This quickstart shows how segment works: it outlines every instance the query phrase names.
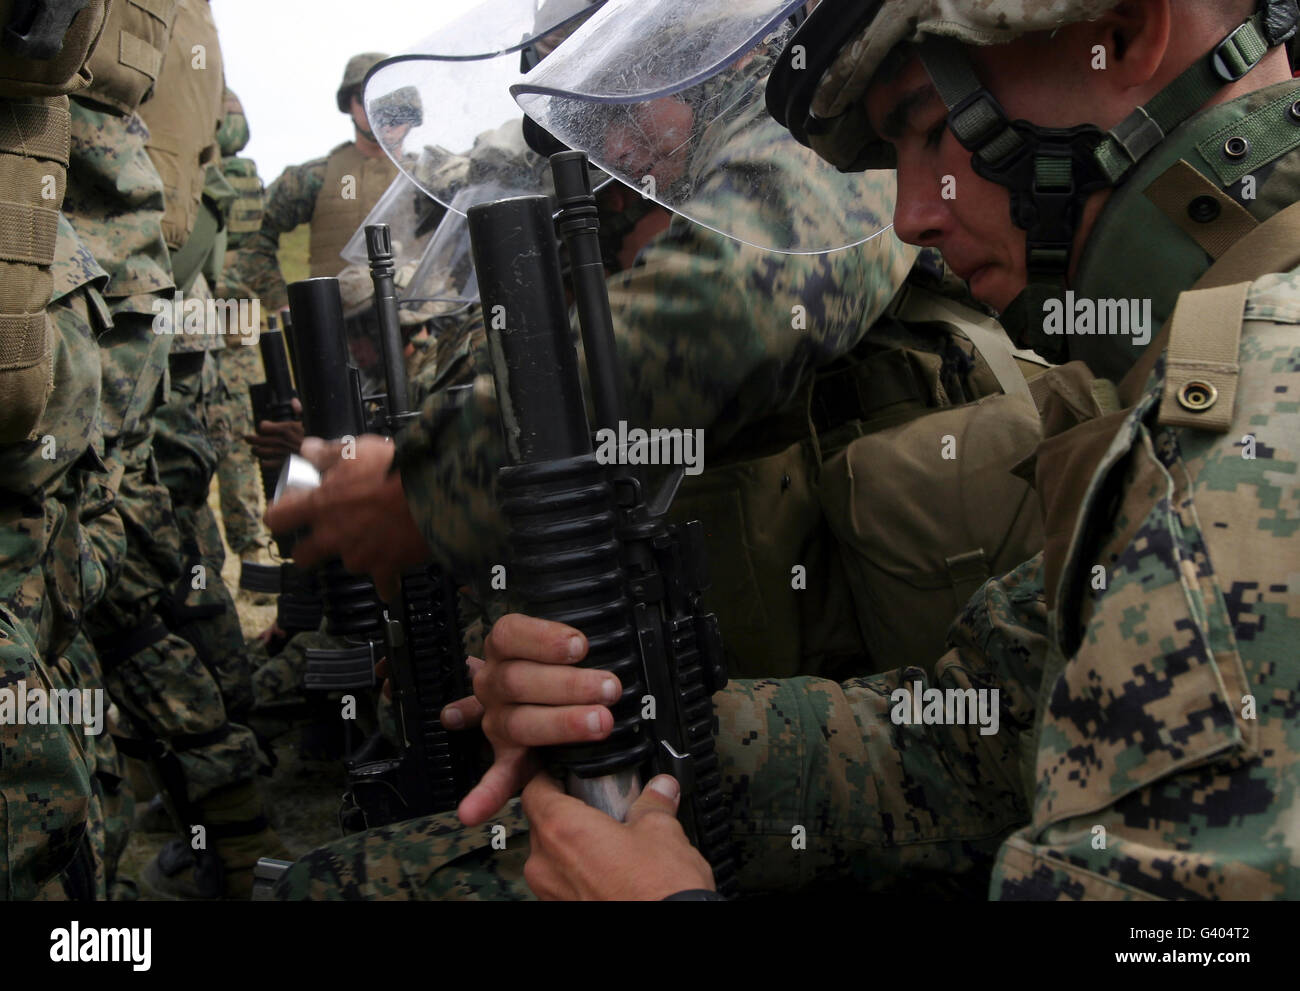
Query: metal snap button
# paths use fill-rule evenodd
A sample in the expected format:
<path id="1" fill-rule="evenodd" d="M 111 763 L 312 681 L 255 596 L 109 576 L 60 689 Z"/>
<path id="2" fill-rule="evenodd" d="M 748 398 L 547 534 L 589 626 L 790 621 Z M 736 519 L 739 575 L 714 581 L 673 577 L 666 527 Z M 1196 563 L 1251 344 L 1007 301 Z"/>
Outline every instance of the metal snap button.
<path id="1" fill-rule="evenodd" d="M 1300 100 L 1296 100 L 1289 108 L 1289 114 L 1293 121 L 1300 123 Z"/>
<path id="2" fill-rule="evenodd" d="M 1202 412 L 1212 407 L 1218 399 L 1218 393 L 1216 387 L 1209 383 L 1193 379 L 1182 386 L 1177 395 L 1178 402 L 1186 409 L 1193 412 Z"/>
<path id="3" fill-rule="evenodd" d="M 1188 207 L 1188 214 L 1191 219 L 1199 223 L 1209 223 L 1220 217 L 1221 207 L 1219 203 L 1213 196 L 1203 195 L 1197 197 L 1191 201 Z"/>
<path id="4" fill-rule="evenodd" d="M 1246 138 L 1239 136 L 1235 136 L 1230 138 L 1226 141 L 1223 149 L 1226 156 L 1233 159 L 1240 159 L 1245 157 L 1250 151 L 1250 143 Z"/>

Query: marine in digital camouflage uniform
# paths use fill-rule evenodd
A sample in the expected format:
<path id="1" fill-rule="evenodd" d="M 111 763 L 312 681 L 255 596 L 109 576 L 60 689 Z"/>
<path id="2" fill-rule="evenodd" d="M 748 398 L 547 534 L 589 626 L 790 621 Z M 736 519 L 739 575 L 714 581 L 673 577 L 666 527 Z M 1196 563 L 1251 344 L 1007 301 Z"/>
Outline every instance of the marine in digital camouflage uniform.
<path id="1" fill-rule="evenodd" d="M 312 226 L 309 259 L 311 277 L 336 276 L 345 264 L 339 253 L 397 175 L 397 169 L 376 140 L 360 102 L 361 86 L 367 71 L 386 56 L 375 52 L 354 56 L 348 63 L 335 99 L 341 112 L 352 116 L 356 134 L 354 140 L 335 147 L 328 156 L 286 169 L 268 188 L 261 226 L 241 250 L 236 264 L 239 278 L 259 295 L 267 312 L 277 312 L 288 306 L 287 292 L 277 257 L 280 237 L 307 222 Z"/>
<path id="2" fill-rule="evenodd" d="M 185 574 L 191 579 L 178 606 L 180 621 L 219 681 L 227 709 L 239 720 L 251 705 L 250 673 L 245 643 L 232 596 L 221 578 L 226 552 L 207 497 L 219 457 L 212 429 L 223 415 L 218 356 L 223 352 L 230 327 L 204 318 L 201 332 L 173 335 L 169 359 L 169 400 L 157 410 L 154 446 L 161 479 L 170 494 L 180 532 Z M 207 0 L 181 0 L 155 95 L 140 110 L 150 134 L 146 147 L 163 180 L 165 207 L 162 225 L 178 288 L 186 300 L 205 303 L 220 275 L 225 204 L 235 196 L 220 174 L 217 131 L 224 114 L 224 83 L 219 41 Z M 191 53 L 196 46 L 205 53 L 201 65 Z"/>
<path id="3" fill-rule="evenodd" d="M 630 423 L 705 431 L 705 475 L 686 479 L 675 503 L 674 518 L 701 518 L 717 563 L 707 605 L 719 614 L 734 673 L 755 675 L 850 674 L 889 667 L 901 652 L 930 664 L 943 645 L 941 629 L 932 624 L 885 623 L 881 594 L 858 630 L 853 600 L 873 597 L 865 580 L 847 581 L 845 569 L 885 571 L 894 562 L 857 564 L 865 552 L 828 522 L 815 479 L 822 465 L 858 437 L 998 395 L 1005 388 L 981 351 L 950 326 L 910 319 L 907 309 L 890 309 L 917 253 L 886 235 L 858 248 L 818 259 L 780 255 L 729 241 L 683 219 L 645 243 L 667 214 L 620 187 L 604 195 L 609 294 L 625 371 Z M 504 562 L 503 527 L 491 495 L 495 471 L 505 456 L 481 337 L 459 388 L 425 402 L 421 418 L 398 443 L 397 461 L 411 514 L 439 561 L 463 579 L 486 585 L 492 565 Z M 948 526 L 955 545 L 895 581 L 932 591 L 954 615 L 980 582 L 1039 548 L 1041 537 L 1026 485 L 1009 478 L 1007 484 L 913 472 L 885 496 L 904 513 L 919 500 L 931 522 L 950 511 L 943 488 L 987 489 L 985 501 L 971 500 L 964 531 Z M 696 186 L 718 188 L 716 214 L 746 219 L 757 243 L 774 243 L 776 227 L 813 227 L 818 211 L 836 211 L 835 188 L 808 177 L 798 157 L 779 165 L 797 183 L 770 213 L 758 215 L 702 151 L 691 165 Z M 501 128 L 475 142 L 474 160 L 453 164 L 473 176 L 545 170 L 542 161 Z M 988 461 L 1012 464 L 1032 449 L 1038 427 L 1028 403 L 1012 415 L 1006 403 L 987 422 L 1006 422 L 1016 456 L 1001 448 Z M 864 181 L 854 212 L 880 215 L 887 205 L 888 183 Z M 794 566 L 805 568 L 813 594 L 791 586 Z M 930 278 L 921 265 L 907 296 L 922 295 Z M 728 146 L 721 155 L 732 160 L 763 152 Z M 530 159 L 522 170 L 513 166 L 520 153 Z"/>
<path id="4" fill-rule="evenodd" d="M 97 290 L 107 279 L 59 213 L 66 187 L 68 94 L 89 82 L 86 62 L 103 30 L 106 12 L 103 2 L 86 5 L 67 26 L 53 56 L 35 59 L 25 53 L 17 30 L 0 59 L 0 103 L 10 126 L 0 138 L 0 158 L 8 178 L 3 209 L 10 241 L 0 278 L 4 331 L 0 341 L 0 670 L 0 691 L 99 688 L 93 672 L 84 672 L 68 660 L 85 649 L 81 620 L 112 579 L 87 543 L 82 519 L 104 505 L 103 466 L 97 452 L 100 371 L 95 336 L 103 327 Z M 124 835 L 112 831 L 108 821 L 130 822 L 130 791 L 120 787 L 121 764 L 107 732 L 90 736 L 82 725 L 54 721 L 18 724 L 10 712 L 0 726 L 0 899 L 81 899 L 106 898 Z"/>
<path id="5" fill-rule="evenodd" d="M 808 393 L 818 372 L 855 356 L 849 371 L 868 381 L 875 356 L 928 355 L 945 387 L 924 398 L 899 386 L 879 408 L 857 407 L 843 421 L 819 423 L 828 438 L 841 425 L 858 432 L 999 393 L 999 385 L 977 350 L 951 333 L 884 317 L 887 306 L 914 264 L 913 283 L 941 287 L 943 269 L 888 236 L 833 255 L 781 256 L 743 245 L 680 218 L 641 251 L 632 266 L 608 279 L 617 345 L 630 380 L 625 392 L 630 422 L 669 426 L 706 426 L 705 474 L 684 486 L 675 514 L 682 519 L 708 514 L 711 557 L 722 571 L 733 548 L 724 529 L 733 492 L 758 489 L 788 494 L 788 503 L 769 507 L 808 529 L 799 538 L 771 538 L 771 520 L 756 518 L 753 565 L 714 582 L 732 595 L 715 597 L 730 657 L 775 674 L 810 669 L 864 671 L 874 662 L 865 656 L 829 534 L 806 532 L 823 526 L 807 476 L 812 459 L 806 416 Z M 434 546 L 453 555 L 452 562 L 483 579 L 488 561 L 505 559 L 490 486 L 503 456 L 481 312 L 475 306 L 455 333 L 436 337 L 419 367 L 413 393 L 427 396 L 422 415 L 399 449 L 405 487 Z M 348 861 L 338 889 L 347 892 L 367 864 L 382 873 L 395 858 L 416 861 L 431 829 L 443 835 L 442 845 L 472 847 L 487 832 L 473 828 L 460 838 L 445 817 L 433 817 L 343 841 L 309 855 L 310 868 L 295 868 L 288 886 L 326 862 Z M 815 576 L 816 600 L 803 611 L 789 581 L 791 563 L 806 561 Z M 827 192 L 805 183 L 785 204 L 791 211 L 812 211 Z M 1029 524 L 1010 542 L 1010 561 L 1039 545 L 1036 528 Z M 455 506 L 453 518 L 420 502 L 430 492 L 446 494 L 442 507 Z M 808 330 L 797 329 L 790 315 L 800 304 L 809 310 Z M 735 581 L 753 582 L 758 575 L 762 593 L 735 594 Z M 864 189 L 863 202 L 885 203 L 887 189 Z M 751 655 L 755 643 L 772 648 L 761 659 Z M 317 897 L 332 887 L 326 880 L 311 889 Z M 722 473 L 737 466 L 739 482 Z M 721 487 L 727 500 L 709 499 Z M 811 547 L 831 555 L 818 561 Z M 897 365 L 882 372 L 898 378 Z M 895 500 L 921 494 L 896 492 Z M 735 643 L 749 645 L 749 657 Z"/>
<path id="6" fill-rule="evenodd" d="M 48 312 L 53 325 L 53 391 L 29 441 L 0 446 L 0 479 L 5 507 L 0 518 L 0 687 L 16 693 L 21 682 L 31 689 L 102 689 L 92 659 L 85 667 L 67 658 L 83 658 L 87 643 L 79 628 L 86 611 L 101 598 L 112 576 L 89 546 L 81 517 L 102 509 L 105 496 L 98 453 L 99 358 L 95 340 L 103 305 L 95 291 L 107 278 L 62 221 L 52 265 L 53 293 Z M 0 726 L 5 761 L 0 776 L 0 832 L 5 840 L 0 869 L 0 895 L 6 898 L 106 897 L 131 816 L 130 793 L 120 787 L 123 771 L 106 724 L 99 736 L 87 735 L 81 725 L 9 724 Z"/>
<path id="7" fill-rule="evenodd" d="M 265 553 L 271 539 L 262 522 L 262 489 L 257 465 L 245 437 L 254 431 L 248 386 L 265 381 L 256 339 L 227 335 L 225 349 L 214 353 L 218 366 L 220 399 L 210 406 L 209 432 L 218 456 L 217 474 L 220 496 L 221 524 L 228 547 L 237 557 L 269 563 Z M 227 300 L 251 300 L 257 295 L 239 279 L 232 267 L 239 250 L 260 227 L 265 192 L 253 160 L 236 156 L 249 142 L 249 128 L 238 97 L 227 88 L 223 116 L 217 135 L 223 175 L 239 196 L 228 207 L 226 253 L 217 295 Z"/>
<path id="8" fill-rule="evenodd" d="M 163 184 L 145 149 L 147 130 L 132 110 L 152 87 L 154 78 L 121 61 L 116 43 L 101 50 L 102 64 L 93 63 L 97 85 L 73 101 L 73 166 L 64 210 L 81 238 L 111 276 L 105 291 L 113 326 L 98 338 L 103 371 L 101 412 L 107 461 L 115 499 L 112 511 L 90 522 L 90 536 L 98 554 L 115 562 L 116 579 L 88 622 L 110 694 L 118 706 L 122 747 L 140 756 L 161 745 L 163 753 L 153 770 L 162 776 L 173 813 L 185 824 L 204 824 L 210 831 L 209 849 L 232 869 L 232 885 L 241 866 L 250 873 L 253 858 L 238 862 L 238 823 L 255 823 L 261 807 L 252 779 L 264 761 L 250 730 L 229 722 L 218 683 L 192 643 L 175 632 L 184 628 L 185 614 L 175 609 L 178 588 L 192 586 L 190 573 L 182 574 L 182 545 L 174 509 L 153 455 L 154 414 L 163 395 L 172 336 L 154 333 L 155 302 L 170 302 L 174 291 L 171 264 L 161 226 L 165 208 Z M 128 31 L 160 50 L 166 46 L 172 18 L 128 5 L 113 5 L 109 32 Z M 277 850 L 273 835 L 257 846 Z M 243 840 L 258 842 L 261 825 Z"/>
<path id="9" fill-rule="evenodd" d="M 1300 162 L 1295 130 L 1300 92 L 1275 48 L 1300 18 L 1293 3 L 1268 4 L 1228 54 L 1238 74 L 1273 52 L 1229 101 L 1204 108 L 1222 78 L 1187 100 L 1191 119 L 1136 161 L 1103 209 L 1089 237 L 1071 287 L 1089 299 L 1151 298 L 1158 320 L 1173 319 L 1119 386 L 1120 411 L 1056 409 L 1036 466 L 1049 537 L 1046 552 L 978 591 L 954 627 L 935 678 L 913 668 L 838 683 L 817 679 L 734 682 L 716 696 L 717 738 L 740 856 L 742 890 L 793 890 L 819 880 L 846 880 L 871 891 L 935 871 L 1008 899 L 1295 898 L 1300 892 L 1292 780 L 1300 746 L 1294 719 L 1299 679 L 1300 598 L 1296 598 L 1298 407 L 1289 399 L 1300 362 L 1300 254 L 1295 205 Z M 391 843 L 366 861 L 356 845 L 315 853 L 284 880 L 282 891 L 296 896 L 450 894 L 520 897 L 525 838 L 516 837 L 508 854 L 490 851 L 486 835 L 448 833 L 446 821 L 408 825 L 409 851 Z M 928 5 L 899 3 L 835 62 L 812 104 L 824 121 L 817 150 L 833 160 L 864 153 L 863 117 L 839 123 L 837 113 L 857 103 L 888 50 L 936 31 L 984 44 L 1102 14 L 1114 4 L 1021 0 L 950 9 L 940 30 Z M 893 689 L 918 683 L 945 689 L 999 689 L 1000 729 L 985 736 L 978 725 L 920 725 L 894 719 Z M 1103 368 L 1132 363 L 1128 340 L 1067 340 Z M 1201 13 L 1222 19 L 1193 37 L 1224 38 L 1234 25 L 1217 5 Z M 1185 350 L 1225 343 L 1210 366 Z M 1259 179 L 1255 198 L 1239 195 L 1246 174 Z M 808 831 L 806 849 L 791 849 L 796 825 Z M 1225 142 L 1245 132 L 1257 138 L 1249 146 Z M 1228 387 L 1211 394 L 1205 376 Z M 817 13 L 844 15 L 828 2 Z"/>

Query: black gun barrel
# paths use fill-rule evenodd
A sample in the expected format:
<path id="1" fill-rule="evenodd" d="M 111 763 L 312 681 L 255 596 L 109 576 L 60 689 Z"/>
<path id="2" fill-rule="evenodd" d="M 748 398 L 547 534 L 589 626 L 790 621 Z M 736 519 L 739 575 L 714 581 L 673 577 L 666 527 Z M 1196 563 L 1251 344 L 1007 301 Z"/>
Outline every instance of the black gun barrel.
<path id="1" fill-rule="evenodd" d="M 291 335 L 297 380 L 303 407 L 304 429 L 308 435 L 329 439 L 357 436 L 364 432 L 364 414 L 358 381 L 350 367 L 341 297 L 338 280 L 334 278 L 314 278 L 291 283 L 287 289 L 292 318 Z"/>
<path id="2" fill-rule="evenodd" d="M 550 157 L 559 211 L 556 226 L 568 250 L 570 263 L 570 277 L 583 343 L 596 418 L 596 427 L 616 430 L 623 417 L 619 363 L 599 238 L 599 218 L 591 185 L 587 156 L 581 152 L 566 151 Z"/>
<path id="3" fill-rule="evenodd" d="M 365 237 L 372 281 L 375 292 L 375 309 L 379 324 L 379 334 L 383 353 L 387 390 L 387 410 L 389 422 L 394 428 L 410 410 L 410 405 L 403 354 L 404 350 L 394 281 L 395 267 L 392 249 L 390 229 L 386 223 L 365 226 Z"/>
<path id="4" fill-rule="evenodd" d="M 348 359 L 341 295 L 337 278 L 313 278 L 288 285 L 294 366 L 303 408 L 304 431 L 309 435 L 332 440 L 362 435 L 365 422 L 359 376 Z M 363 656 L 369 642 L 382 640 L 383 610 L 372 583 L 365 577 L 350 575 L 336 558 L 322 565 L 321 578 L 329 633 L 362 643 L 364 647 L 352 652 L 351 662 L 361 657 L 364 670 L 369 670 Z M 312 651 L 308 651 L 309 684 L 311 688 Z"/>
<path id="5" fill-rule="evenodd" d="M 291 401 L 294 397 L 294 388 L 283 333 L 279 328 L 277 318 L 272 314 L 267 320 L 268 326 L 259 336 L 259 347 L 268 388 L 267 399 L 270 406 L 275 408 L 288 407 L 290 418 L 292 414 Z"/>
<path id="6" fill-rule="evenodd" d="M 517 464 L 572 457 L 592 452 L 592 442 L 584 406 L 576 353 L 568 331 L 568 315 L 550 205 L 545 197 L 531 196 L 504 200 L 471 208 L 468 215 L 475 264 L 486 320 L 494 332 L 488 335 L 495 365 L 506 378 L 507 388 L 497 390 L 503 426 L 511 459 Z"/>
<path id="7" fill-rule="evenodd" d="M 632 609 L 621 564 L 613 492 L 593 450 L 567 312 L 549 200 L 536 195 L 477 206 L 467 211 L 472 245 L 485 312 L 502 423 L 513 463 L 499 472 L 503 511 L 511 523 L 510 587 L 530 614 L 571 625 L 587 635 L 589 650 L 581 665 L 614 672 L 623 686 L 623 697 L 614 705 L 615 729 L 604 742 L 580 746 L 548 748 L 548 758 L 569 772 L 569 791 L 620 819 L 639 792 L 639 768 L 652 756 L 653 742 L 639 714 L 645 692 Z"/>
<path id="8" fill-rule="evenodd" d="M 678 815 L 688 836 L 710 862 L 719 891 L 731 891 L 735 865 L 712 730 L 712 694 L 726 682 L 716 618 L 701 607 L 707 576 L 699 524 L 668 525 L 634 470 L 600 461 L 593 450 L 559 270 L 556 229 L 568 248 L 593 397 L 602 428 L 613 428 L 623 414 L 619 391 L 622 380 L 598 246 L 598 217 L 582 153 L 551 156 L 560 209 L 552 222 L 546 198 L 530 197 L 474 207 L 467 214 L 485 314 L 498 401 L 512 463 L 498 474 L 501 507 L 510 524 L 510 589 L 529 614 L 569 624 L 586 634 L 589 650 L 581 665 L 616 673 L 624 693 L 612 707 L 615 728 L 603 742 L 546 748 L 547 761 L 564 769 L 570 793 L 622 820 L 640 791 L 643 775 L 672 772 L 683 788 Z"/>

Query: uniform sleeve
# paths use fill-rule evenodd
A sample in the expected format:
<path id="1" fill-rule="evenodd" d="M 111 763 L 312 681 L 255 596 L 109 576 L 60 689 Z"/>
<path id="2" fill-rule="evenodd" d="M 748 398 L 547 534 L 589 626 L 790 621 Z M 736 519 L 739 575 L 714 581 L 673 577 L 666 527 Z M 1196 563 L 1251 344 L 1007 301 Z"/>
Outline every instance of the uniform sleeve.
<path id="1" fill-rule="evenodd" d="M 1029 818 L 1021 755 L 1031 752 L 1036 697 L 1046 654 L 1046 613 L 1041 586 L 1041 558 L 1036 558 L 1000 579 L 991 580 L 974 596 L 949 633 L 949 646 L 932 684 L 919 667 L 838 683 L 812 678 L 733 682 L 715 697 L 718 748 L 741 864 L 740 881 L 745 890 L 786 891 L 833 879 L 880 891 L 904 880 L 910 887 L 929 881 L 979 897 L 985 895 L 994 855 L 1002 838 Z M 902 687 L 910 691 L 983 692 L 989 708 L 968 710 L 965 722 L 915 723 L 913 707 L 895 693 Z"/>
<path id="2" fill-rule="evenodd" d="M 695 225 L 675 220 L 670 229 L 647 247 L 631 269 L 608 280 L 616 339 L 623 367 L 626 416 L 630 426 L 704 429 L 705 463 L 743 428 L 793 400 L 810 370 L 841 356 L 854 346 L 892 298 L 915 258 L 915 252 L 887 234 L 855 248 L 828 255 L 781 256 L 741 245 Z M 504 526 L 495 509 L 492 493 L 495 470 L 506 461 L 489 362 L 480 355 L 472 384 L 432 396 L 398 451 L 398 462 L 413 515 L 441 561 L 461 573 L 504 561 Z"/>
<path id="3" fill-rule="evenodd" d="M 304 165 L 288 167 L 268 190 L 260 229 L 248 237 L 236 259 L 236 269 L 233 278 L 246 284 L 261 298 L 264 308 L 273 313 L 287 306 L 287 288 L 277 259 L 281 236 L 310 221 L 315 208 L 316 198 L 324 180 L 326 159 L 319 159 Z"/>

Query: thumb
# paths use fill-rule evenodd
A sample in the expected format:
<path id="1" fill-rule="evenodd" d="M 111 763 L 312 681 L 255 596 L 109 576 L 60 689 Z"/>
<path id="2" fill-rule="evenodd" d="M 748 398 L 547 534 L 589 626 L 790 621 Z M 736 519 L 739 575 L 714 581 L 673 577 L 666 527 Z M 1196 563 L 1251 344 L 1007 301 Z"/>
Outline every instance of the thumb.
<path id="1" fill-rule="evenodd" d="M 311 462 L 322 473 L 327 471 L 340 460 L 342 453 L 342 444 L 338 442 L 332 442 L 313 437 L 305 437 L 302 442 L 299 455 Z"/>
<path id="2" fill-rule="evenodd" d="M 626 820 L 627 825 L 631 825 L 647 815 L 658 813 L 663 813 L 675 817 L 680 799 L 680 784 L 671 774 L 660 774 L 649 781 L 629 811 Z"/>

